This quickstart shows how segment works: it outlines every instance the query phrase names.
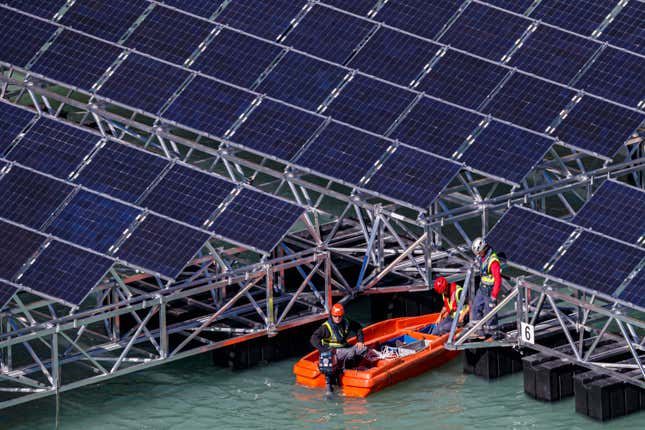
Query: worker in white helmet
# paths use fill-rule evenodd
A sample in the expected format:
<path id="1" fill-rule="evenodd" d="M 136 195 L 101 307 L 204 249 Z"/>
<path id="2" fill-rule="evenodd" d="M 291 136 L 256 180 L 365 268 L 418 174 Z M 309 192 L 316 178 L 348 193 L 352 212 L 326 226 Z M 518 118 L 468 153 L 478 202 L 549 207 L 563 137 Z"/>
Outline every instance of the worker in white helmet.
<path id="1" fill-rule="evenodd" d="M 496 253 L 490 248 L 482 238 L 476 238 L 472 243 L 472 250 L 476 257 L 476 261 L 479 265 L 481 278 L 480 285 L 475 295 L 473 306 L 471 310 L 471 323 L 475 323 L 483 318 L 481 317 L 497 306 L 497 298 L 501 288 L 501 265 L 500 260 Z M 492 327 L 497 326 L 497 314 L 488 321 L 488 325 Z M 487 336 L 486 330 L 482 330 L 478 334 L 483 336 Z"/>

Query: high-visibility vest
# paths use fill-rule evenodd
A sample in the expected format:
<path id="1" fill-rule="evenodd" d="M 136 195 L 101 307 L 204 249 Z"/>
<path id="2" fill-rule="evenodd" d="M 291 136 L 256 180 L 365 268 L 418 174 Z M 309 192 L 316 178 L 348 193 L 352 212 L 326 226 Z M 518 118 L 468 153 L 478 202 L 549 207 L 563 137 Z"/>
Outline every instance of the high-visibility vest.
<path id="1" fill-rule="evenodd" d="M 338 330 L 336 331 L 332 329 L 332 325 L 328 320 L 323 323 L 323 326 L 327 327 L 330 336 L 321 340 L 323 345 L 333 348 L 339 348 L 348 346 L 346 340 L 349 333 L 349 323 L 344 317 L 341 323 L 336 325 Z"/>
<path id="2" fill-rule="evenodd" d="M 495 279 L 491 272 L 491 267 L 494 262 L 498 262 L 501 269 L 501 264 L 499 259 L 497 255 L 493 250 L 489 250 L 484 259 L 480 259 L 481 284 L 485 286 L 490 286 L 494 285 Z"/>
<path id="3" fill-rule="evenodd" d="M 455 294 L 448 297 L 444 292 L 443 297 L 444 304 L 450 312 L 450 316 L 454 318 L 455 317 L 458 304 L 463 288 L 462 286 L 458 286 L 455 290 Z"/>

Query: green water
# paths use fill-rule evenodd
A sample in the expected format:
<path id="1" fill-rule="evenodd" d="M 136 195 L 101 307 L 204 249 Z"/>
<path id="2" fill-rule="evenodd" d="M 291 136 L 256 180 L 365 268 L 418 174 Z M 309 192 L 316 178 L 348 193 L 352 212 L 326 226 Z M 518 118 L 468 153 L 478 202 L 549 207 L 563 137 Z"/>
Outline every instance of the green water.
<path id="1" fill-rule="evenodd" d="M 62 394 L 57 428 L 64 430 L 99 429 L 103 430 L 230 429 L 422 429 L 445 430 L 474 429 L 543 429 L 548 430 L 645 429 L 645 416 L 643 412 L 602 424 L 575 413 L 572 399 L 553 404 L 540 403 L 524 396 L 521 373 L 490 383 L 473 376 L 463 374 L 461 358 L 416 378 L 386 389 L 365 399 L 337 398 L 331 401 L 324 400 L 322 392 L 294 385 L 294 379 L 291 370 L 296 358 L 239 372 L 212 367 L 208 353 L 164 366 Z M 0 411 L 0 428 L 15 430 L 42 430 L 57 429 L 55 399 L 50 398 Z"/>

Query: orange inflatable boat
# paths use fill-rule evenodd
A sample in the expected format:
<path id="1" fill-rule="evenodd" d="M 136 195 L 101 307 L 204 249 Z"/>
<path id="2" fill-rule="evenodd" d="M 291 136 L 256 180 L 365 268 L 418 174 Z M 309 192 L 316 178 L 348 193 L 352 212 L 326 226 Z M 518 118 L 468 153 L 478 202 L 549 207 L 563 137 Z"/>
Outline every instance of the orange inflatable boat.
<path id="1" fill-rule="evenodd" d="M 443 346 L 449 335 L 436 336 L 424 333 L 438 318 L 438 314 L 429 314 L 424 316 L 396 318 L 373 324 L 363 329 L 365 344 L 372 350 L 356 368 L 345 370 L 340 378 L 340 383 L 344 396 L 364 397 L 386 387 L 415 376 L 446 363 L 455 357 L 460 351 L 446 350 Z M 318 369 L 319 353 L 315 350 L 304 357 L 293 366 L 297 383 L 314 388 L 326 388 L 325 376 Z M 356 342 L 354 337 L 349 343 Z"/>

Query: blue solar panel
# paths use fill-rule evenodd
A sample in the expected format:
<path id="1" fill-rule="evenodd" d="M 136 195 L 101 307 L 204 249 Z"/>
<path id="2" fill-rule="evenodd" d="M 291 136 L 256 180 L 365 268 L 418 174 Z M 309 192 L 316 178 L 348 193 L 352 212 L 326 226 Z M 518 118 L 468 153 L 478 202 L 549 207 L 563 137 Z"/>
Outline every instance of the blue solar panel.
<path id="1" fill-rule="evenodd" d="M 347 84 L 333 101 L 325 113 L 338 120 L 381 134 L 388 130 L 414 99 L 416 95 L 412 92 L 358 74 Z"/>
<path id="2" fill-rule="evenodd" d="M 342 64 L 347 60 L 353 51 L 374 25 L 368 21 L 322 6 L 314 6 L 301 20 L 298 24 L 288 35 L 284 43 L 295 48 L 334 62 Z"/>
<path id="3" fill-rule="evenodd" d="M 188 76 L 189 72 L 165 64 L 136 54 L 131 54 L 114 72 L 104 85 L 99 89 L 98 94 L 124 104 L 155 114 L 177 90 Z"/>
<path id="4" fill-rule="evenodd" d="M 604 1 L 590 0 L 578 0 L 574 1 L 566 0 L 542 0 L 531 14 L 531 18 L 543 21 L 583 35 L 588 36 L 601 24 L 618 2 L 618 0 L 608 0 Z"/>
<path id="5" fill-rule="evenodd" d="M 21 164 L 46 173 L 65 179 L 79 167 L 84 157 L 88 155 L 102 137 L 45 117 L 39 119 L 6 157 Z"/>
<path id="6" fill-rule="evenodd" d="M 54 241 L 42 252 L 31 266 L 17 282 L 44 294 L 58 298 L 72 304 L 80 304 L 93 288 L 100 282 L 114 262 L 107 258 L 87 252 L 61 242 Z"/>
<path id="7" fill-rule="evenodd" d="M 199 227 L 203 225 L 236 186 L 232 183 L 217 177 L 180 164 L 175 164 L 159 183 L 146 196 L 141 203 L 142 206 L 176 219 Z"/>
<path id="8" fill-rule="evenodd" d="M 0 201 L 10 203 L 0 205 L 0 216 L 38 230 L 51 216 L 73 189 L 73 187 L 64 183 L 42 175 L 14 166 L 9 172 L 0 178 Z"/>
<path id="9" fill-rule="evenodd" d="M 10 6 L 24 11 L 28 13 L 49 19 L 53 18 L 54 16 L 66 2 L 66 0 L 3 0 L 4 3 Z"/>
<path id="10" fill-rule="evenodd" d="M 631 281 L 619 296 L 620 299 L 633 303 L 641 307 L 645 307 L 645 269 L 641 269 L 641 271 Z"/>
<path id="11" fill-rule="evenodd" d="M 392 198 L 414 205 L 422 210 L 428 208 L 431 204 L 458 173 L 461 167 L 460 165 L 410 148 L 401 146 L 385 160 L 382 167 L 374 173 L 364 187 L 368 189 Z"/>
<path id="12" fill-rule="evenodd" d="M 569 83 L 587 62 L 595 51 L 600 47 L 599 43 L 546 26 L 540 26 L 530 36 L 519 50 L 513 54 L 510 65 L 540 76 L 563 83 Z"/>
<path id="13" fill-rule="evenodd" d="M 357 185 L 361 179 L 385 153 L 390 143 L 383 139 L 334 122 L 327 126 L 321 134 L 295 159 L 295 163 L 333 178 L 337 178 L 346 182 Z"/>
<path id="14" fill-rule="evenodd" d="M 493 120 L 476 138 L 474 142 L 459 160 L 476 169 L 508 180 L 518 185 L 526 176 L 543 158 L 553 143 L 551 139 L 525 131 Z"/>
<path id="15" fill-rule="evenodd" d="M 35 116 L 35 114 L 25 109 L 19 108 L 7 103 L 0 102 L 0 155 L 4 155 L 15 139 L 25 128 Z"/>
<path id="16" fill-rule="evenodd" d="M 444 156 L 449 157 L 463 144 L 466 139 L 475 129 L 483 117 L 428 98 L 422 98 L 414 107 L 394 131 L 391 137 L 418 148 Z"/>
<path id="17" fill-rule="evenodd" d="M 154 271 L 171 278 L 178 276 L 186 265 L 205 244 L 209 238 L 208 234 L 165 219 L 154 215 L 148 215 L 135 229 L 131 236 L 124 242 L 115 255 L 129 262 Z"/>
<path id="18" fill-rule="evenodd" d="M 429 8 L 427 0 L 391 0 L 384 4 L 374 19 L 387 25 L 399 28 L 426 38 L 435 38 L 442 29 L 463 3 L 463 0 L 434 0 Z"/>
<path id="19" fill-rule="evenodd" d="M 45 236 L 2 221 L 0 221 L 0 278 L 11 280 L 18 273 L 21 268 L 38 249 L 45 240 Z"/>
<path id="20" fill-rule="evenodd" d="M 322 4 L 323 3 L 345 10 L 358 15 L 366 15 L 377 6 L 378 0 L 322 0 Z"/>
<path id="21" fill-rule="evenodd" d="M 396 31 L 382 27 L 376 32 L 350 62 L 348 67 L 403 85 L 409 85 L 421 72 L 426 64 L 432 59 L 439 49 L 439 45 Z"/>
<path id="22" fill-rule="evenodd" d="M 163 3 L 188 12 L 207 18 L 211 17 L 226 0 L 163 0 Z"/>
<path id="23" fill-rule="evenodd" d="M 587 288 L 599 291 L 608 294 L 612 294 L 645 256 L 645 250 L 639 249 L 608 238 L 584 231 L 580 235 L 567 250 L 565 254 L 556 261 L 554 266 L 549 273 L 554 276 Z"/>
<path id="24" fill-rule="evenodd" d="M 54 25 L 42 22 L 37 20 L 0 7 L 0 20 L 4 29 L 12 29 L 9 31 L 3 31 L 3 35 L 0 39 L 0 61 L 10 63 L 17 66 L 24 67 L 34 56 L 53 34 L 56 29 Z"/>
<path id="25" fill-rule="evenodd" d="M 16 287 L 3 281 L 0 281 L 0 309 L 5 307 L 7 303 L 13 296 L 18 290 Z"/>
<path id="26" fill-rule="evenodd" d="M 645 74 L 645 58 L 630 54 L 608 47 L 600 55 L 582 76 L 575 86 L 589 92 L 629 106 L 637 106 L 641 101 L 645 93 L 645 82 L 643 78 Z"/>
<path id="27" fill-rule="evenodd" d="M 164 118 L 198 130 L 204 131 L 217 136 L 223 136 L 241 114 L 248 108 L 255 97 L 253 94 L 200 76 L 194 79 L 173 102 L 162 115 Z"/>
<path id="28" fill-rule="evenodd" d="M 315 132 L 324 121 L 321 117 L 269 100 L 264 100 L 251 114 L 248 120 L 243 123 L 230 140 L 265 154 L 269 154 L 284 160 L 290 160 Z"/>
<path id="29" fill-rule="evenodd" d="M 150 4 L 144 0 L 112 0 L 108 1 L 100 0 L 85 0 L 81 1 L 76 1 L 65 13 L 60 21 L 61 24 L 69 26 L 84 32 L 112 42 L 116 42 L 124 36 L 126 32 Z"/>
<path id="30" fill-rule="evenodd" d="M 509 261 L 538 271 L 543 271 L 544 267 L 556 253 L 560 247 L 569 237 L 575 231 L 575 227 L 568 224 L 529 210 L 520 207 L 514 206 L 498 221 L 486 237 L 486 242 L 498 253 L 504 253 Z"/>
<path id="31" fill-rule="evenodd" d="M 218 22 L 237 28 L 264 38 L 275 40 L 279 36 L 288 28 L 292 20 L 306 4 L 305 0 L 246 0 L 230 2 L 216 18 Z"/>
<path id="32" fill-rule="evenodd" d="M 86 191 L 79 191 L 48 226 L 46 232 L 79 245 L 90 248 L 103 253 L 107 253 L 111 246 L 115 244 L 127 228 L 141 212 L 140 210 Z"/>
<path id="33" fill-rule="evenodd" d="M 483 111 L 523 126 L 543 133 L 551 123 L 570 101 L 575 93 L 571 90 L 525 75 L 515 73 L 485 107 Z"/>
<path id="34" fill-rule="evenodd" d="M 418 89 L 436 97 L 464 106 L 475 109 L 482 103 L 508 72 L 504 67 L 470 56 L 455 51 L 449 50 L 432 68 L 428 75 L 423 78 Z"/>
<path id="35" fill-rule="evenodd" d="M 512 11 L 517 13 L 524 14 L 535 1 L 536 0 L 486 0 L 486 4 L 487 3 L 497 6 L 504 9 Z"/>
<path id="36" fill-rule="evenodd" d="M 645 191 L 612 181 L 605 181 L 592 197 L 574 217 L 573 222 L 635 245 L 645 233 L 645 226 L 643 222 L 645 218 Z"/>
<path id="37" fill-rule="evenodd" d="M 258 89 L 258 91 L 310 110 L 315 110 L 331 93 L 341 82 L 347 71 L 337 66 L 314 59 L 294 52 L 289 52 L 262 82 Z"/>
<path id="38" fill-rule="evenodd" d="M 220 33 L 216 36 L 201 55 L 195 61 L 191 68 L 234 84 L 249 88 L 282 50 L 280 47 L 252 37 L 223 28 Z"/>
<path id="39" fill-rule="evenodd" d="M 645 20 L 645 3 L 637 1 L 632 1 L 626 5 L 603 32 L 599 38 L 605 40 L 614 45 L 633 51 L 642 55 L 645 54 L 645 26 L 642 25 Z"/>
<path id="40" fill-rule="evenodd" d="M 204 41 L 215 25 L 199 19 L 168 8 L 156 7 L 126 40 L 125 45 L 134 49 L 177 64 L 183 64 L 193 53 L 200 43 Z"/>
<path id="41" fill-rule="evenodd" d="M 611 158 L 631 135 L 645 118 L 645 114 L 626 109 L 591 97 L 583 97 L 556 129 L 554 135 L 567 143 Z"/>
<path id="42" fill-rule="evenodd" d="M 152 183 L 167 165 L 168 160 L 145 151 L 126 146 L 109 140 L 91 159 L 89 164 L 83 167 L 75 181 L 91 189 L 134 203 Z"/>
<path id="43" fill-rule="evenodd" d="M 477 55 L 499 61 L 512 47 L 515 42 L 531 24 L 529 20 L 500 10 L 491 8 L 478 3 L 471 3 L 440 39 L 440 42 L 468 51 Z"/>
<path id="44" fill-rule="evenodd" d="M 296 205 L 250 189 L 243 189 L 216 219 L 210 228 L 217 234 L 242 244 L 251 246 L 263 251 L 268 252 L 272 250 L 293 225 L 304 211 L 302 207 Z"/>

